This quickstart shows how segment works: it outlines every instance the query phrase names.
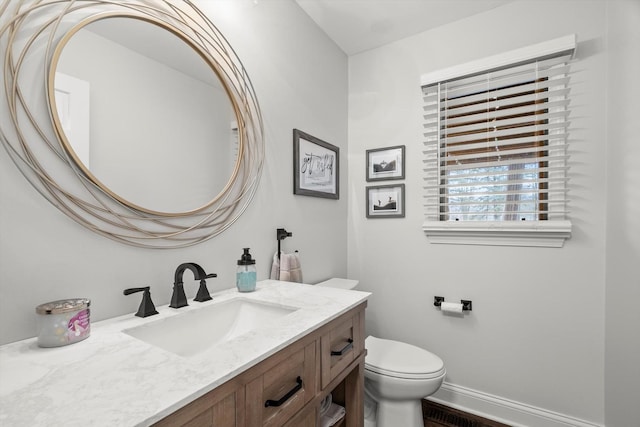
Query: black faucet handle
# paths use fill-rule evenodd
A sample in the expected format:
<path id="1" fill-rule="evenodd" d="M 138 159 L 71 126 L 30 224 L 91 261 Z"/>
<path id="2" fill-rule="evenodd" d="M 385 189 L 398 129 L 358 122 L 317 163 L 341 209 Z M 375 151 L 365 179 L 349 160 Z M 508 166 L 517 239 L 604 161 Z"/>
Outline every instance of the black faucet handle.
<path id="1" fill-rule="evenodd" d="M 213 273 L 212 274 L 208 274 L 201 279 L 199 288 L 195 298 L 194 297 L 194 301 L 201 302 L 207 301 L 212 299 L 206 285 L 206 278 L 213 278 L 217 277 L 217 274 Z"/>
<path id="2" fill-rule="evenodd" d="M 124 290 L 123 293 L 125 295 L 131 295 L 129 294 L 140 292 L 147 291 L 151 290 L 149 286 L 146 287 L 130 288 Z"/>
<path id="3" fill-rule="evenodd" d="M 153 315 L 158 314 L 156 309 L 151 298 L 150 291 L 150 286 L 145 286 L 147 287 L 129 288 L 124 290 L 123 293 L 125 295 L 129 295 L 133 293 L 143 292 L 143 297 L 137 313 L 135 315 L 139 317 L 147 317 Z"/>

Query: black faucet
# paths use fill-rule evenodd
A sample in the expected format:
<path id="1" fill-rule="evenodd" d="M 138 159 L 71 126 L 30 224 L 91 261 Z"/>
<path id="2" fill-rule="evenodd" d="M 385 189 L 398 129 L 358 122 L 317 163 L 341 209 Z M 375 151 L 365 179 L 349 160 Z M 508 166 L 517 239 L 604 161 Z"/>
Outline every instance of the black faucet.
<path id="1" fill-rule="evenodd" d="M 151 299 L 150 291 L 150 287 L 148 285 L 147 287 L 133 288 L 129 288 L 124 290 L 122 294 L 127 295 L 138 292 L 143 292 L 143 297 L 136 316 L 141 317 L 147 317 L 158 313 Z"/>
<path id="2" fill-rule="evenodd" d="M 209 278 L 217 277 L 217 274 L 206 274 L 204 270 L 198 264 L 192 263 L 184 263 L 179 265 L 175 272 L 173 292 L 170 305 L 169 306 L 173 308 L 180 308 L 188 305 L 183 285 L 183 277 L 184 271 L 188 269 L 192 271 L 195 279 L 200 281 L 200 285 L 194 301 L 202 302 L 207 301 L 212 299 L 206 286 L 206 279 Z"/>

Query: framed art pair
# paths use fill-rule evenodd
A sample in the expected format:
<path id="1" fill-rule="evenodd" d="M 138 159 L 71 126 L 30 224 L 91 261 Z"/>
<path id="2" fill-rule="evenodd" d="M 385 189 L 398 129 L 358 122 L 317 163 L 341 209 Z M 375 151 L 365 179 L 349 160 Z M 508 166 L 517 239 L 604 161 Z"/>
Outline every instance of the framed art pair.
<path id="1" fill-rule="evenodd" d="M 367 208 L 366 213 L 366 218 L 401 218 L 405 216 L 405 184 L 387 184 L 387 185 L 366 186 L 366 204 Z M 391 180 L 399 180 L 405 178 L 405 145 L 383 148 L 366 150 L 366 181 L 371 182 Z"/>

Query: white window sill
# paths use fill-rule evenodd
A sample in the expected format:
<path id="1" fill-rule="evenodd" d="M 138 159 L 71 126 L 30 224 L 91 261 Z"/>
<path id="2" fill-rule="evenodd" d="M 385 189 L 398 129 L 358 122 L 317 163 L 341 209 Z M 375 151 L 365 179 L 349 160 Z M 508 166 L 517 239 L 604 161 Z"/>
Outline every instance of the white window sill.
<path id="1" fill-rule="evenodd" d="M 571 222 L 566 220 L 558 221 L 552 221 L 489 222 L 482 221 L 464 222 L 442 221 L 426 221 L 423 225 L 423 229 L 430 242 L 436 244 L 454 244 L 500 246 L 554 247 L 562 247 L 565 240 L 571 237 Z"/>

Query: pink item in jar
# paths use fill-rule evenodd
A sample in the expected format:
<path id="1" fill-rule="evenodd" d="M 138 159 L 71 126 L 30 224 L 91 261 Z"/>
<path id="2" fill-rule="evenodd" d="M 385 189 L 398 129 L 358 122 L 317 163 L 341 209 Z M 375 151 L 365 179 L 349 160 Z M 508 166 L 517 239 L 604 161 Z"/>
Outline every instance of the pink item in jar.
<path id="1" fill-rule="evenodd" d="M 56 347 L 71 344 L 86 339 L 90 334 L 90 300 L 86 298 L 79 298 L 75 299 L 58 300 L 36 306 L 36 312 L 38 315 L 38 345 L 41 347 Z"/>

